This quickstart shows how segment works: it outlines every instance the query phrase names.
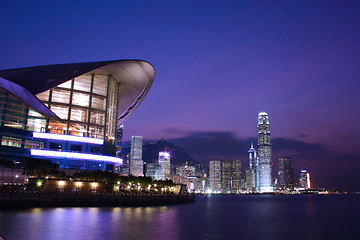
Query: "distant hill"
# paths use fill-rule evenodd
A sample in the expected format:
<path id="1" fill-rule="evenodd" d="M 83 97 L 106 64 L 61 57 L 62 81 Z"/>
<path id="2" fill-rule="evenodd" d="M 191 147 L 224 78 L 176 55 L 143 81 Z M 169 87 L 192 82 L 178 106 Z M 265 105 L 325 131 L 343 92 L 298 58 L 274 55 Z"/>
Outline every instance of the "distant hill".
<path id="1" fill-rule="evenodd" d="M 183 164 L 187 162 L 191 165 L 199 164 L 199 162 L 194 159 L 186 153 L 183 149 L 168 142 L 164 140 L 158 140 L 160 141 L 152 142 L 143 145 L 143 159 L 146 163 L 150 163 L 155 162 L 158 160 L 159 152 L 161 151 L 165 151 L 169 153 L 170 155 L 170 160 L 171 164 L 175 165 L 179 165 Z M 130 152 L 130 144 L 129 142 L 128 146 L 124 146 L 122 149 L 122 154 L 125 159 L 127 154 L 128 156 Z"/>

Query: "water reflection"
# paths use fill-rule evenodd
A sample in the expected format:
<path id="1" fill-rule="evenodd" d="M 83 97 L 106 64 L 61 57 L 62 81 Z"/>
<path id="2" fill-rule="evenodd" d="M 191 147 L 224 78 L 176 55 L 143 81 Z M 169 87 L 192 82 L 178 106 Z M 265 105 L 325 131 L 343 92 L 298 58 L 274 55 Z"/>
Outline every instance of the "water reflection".
<path id="1" fill-rule="evenodd" d="M 0 210 L 0 235 L 4 236 L 6 240 L 31 239 L 41 240 L 48 239 L 54 240 L 67 239 L 89 240 L 94 239 L 137 239 L 162 240 L 169 239 L 173 240 L 192 239 L 287 239 L 320 239 L 323 235 L 330 239 L 334 236 L 340 237 L 351 232 L 355 225 L 359 220 L 360 213 L 359 208 L 355 208 L 360 197 L 341 205 L 343 200 L 329 197 L 312 196 L 308 197 L 302 196 L 198 196 L 195 204 L 188 204 L 158 207 L 106 208 L 51 208 L 47 209 L 37 208 L 26 210 Z M 342 219 L 338 223 L 334 219 Z"/>

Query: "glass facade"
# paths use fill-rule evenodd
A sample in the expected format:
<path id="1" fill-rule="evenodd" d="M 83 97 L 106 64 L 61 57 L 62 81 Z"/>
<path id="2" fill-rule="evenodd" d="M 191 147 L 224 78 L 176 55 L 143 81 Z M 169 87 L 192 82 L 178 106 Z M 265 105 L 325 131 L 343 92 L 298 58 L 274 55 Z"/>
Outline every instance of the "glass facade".
<path id="1" fill-rule="evenodd" d="M 48 132 L 53 133 L 74 135 L 87 137 L 100 138 L 108 142 L 115 143 L 117 122 L 118 90 L 118 82 L 110 75 L 87 74 L 68 81 L 61 84 L 55 88 L 39 94 L 37 96 L 44 104 L 48 105 L 53 112 L 63 120 L 63 122 L 48 121 Z M 37 126 L 43 124 L 38 121 L 31 124 Z M 39 130 L 39 127 L 33 127 L 32 129 Z"/>
<path id="2" fill-rule="evenodd" d="M 273 192 L 272 169 L 272 164 L 271 155 L 272 157 L 271 148 L 270 132 L 269 119 L 268 114 L 264 112 L 260 112 L 258 116 L 258 123 L 257 127 L 258 131 L 258 152 L 259 164 L 258 168 L 259 172 L 259 184 L 260 192 Z"/>
<path id="3" fill-rule="evenodd" d="M 114 157 L 116 153 L 116 143 L 118 122 L 125 121 L 125 116 L 129 116 L 146 94 L 153 81 L 154 70 L 150 64 L 130 61 L 126 61 L 119 65 L 114 62 L 105 63 L 109 66 L 105 68 L 84 64 L 92 74 L 84 74 L 80 76 L 74 77 L 79 71 L 77 64 L 61 65 L 55 68 L 51 66 L 42 66 L 36 70 L 27 72 L 22 69 L 14 69 L 16 74 L 7 77 L 1 80 L 5 89 L 0 88 L 0 122 L 1 154 L 13 160 L 17 160 L 25 156 L 47 159 L 60 164 L 61 168 L 102 169 L 111 169 L 123 163 L 121 159 Z M 34 96 L 32 89 L 40 89 L 44 91 Z M 55 85 L 60 79 L 69 79 L 65 82 Z M 138 169 L 143 161 L 139 159 Z M 123 113 L 118 113 L 120 105 Z M 21 78 L 16 78 L 17 74 L 21 74 Z M 122 118 L 118 120 L 119 115 L 123 114 Z M 142 175 L 142 167 L 138 174 Z M 25 82 L 26 77 L 29 81 Z"/>

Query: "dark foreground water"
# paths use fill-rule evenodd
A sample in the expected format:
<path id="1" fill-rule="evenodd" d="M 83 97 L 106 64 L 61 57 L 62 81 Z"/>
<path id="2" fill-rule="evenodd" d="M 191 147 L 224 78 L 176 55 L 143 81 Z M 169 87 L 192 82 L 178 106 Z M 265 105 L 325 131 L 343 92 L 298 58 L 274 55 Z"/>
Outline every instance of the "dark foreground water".
<path id="1" fill-rule="evenodd" d="M 195 203 L 171 206 L 155 207 L 115 208 L 38 208 L 18 210 L 0 210 L 0 234 L 7 240 L 13 240 L 23 239 L 30 240 L 87 239 L 140 239 L 169 240 L 192 239 L 264 239 L 268 240 L 319 239 L 360 239 L 360 195 L 332 195 L 322 196 L 310 195 L 288 196 L 267 195 L 239 196 L 230 195 L 228 196 L 198 196 Z"/>

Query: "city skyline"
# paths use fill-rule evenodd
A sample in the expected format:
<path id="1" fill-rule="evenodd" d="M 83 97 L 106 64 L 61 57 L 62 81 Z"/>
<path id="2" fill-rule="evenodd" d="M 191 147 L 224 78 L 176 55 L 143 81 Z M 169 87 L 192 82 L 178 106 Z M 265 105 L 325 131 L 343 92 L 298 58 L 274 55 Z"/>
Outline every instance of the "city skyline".
<path id="1" fill-rule="evenodd" d="M 128 141 L 132 135 L 144 135 L 144 142 L 164 138 L 185 149 L 196 159 L 203 162 L 216 157 L 246 159 L 249 144 L 256 141 L 256 125 L 253 120 L 257 113 L 265 111 L 271 115 L 272 150 L 275 169 L 279 157 L 289 156 L 293 159 L 294 173 L 306 168 L 311 173 L 312 183 L 320 186 L 354 190 L 359 190 L 360 186 L 355 177 L 360 166 L 358 149 L 360 128 L 349 123 L 360 121 L 360 113 L 357 106 L 359 85 L 358 78 L 360 16 L 357 12 L 360 3 L 356 1 L 339 2 L 335 1 L 276 2 L 260 1 L 253 3 L 231 1 L 224 3 L 219 1 L 173 2 L 166 3 L 154 1 L 150 3 L 138 1 L 100 3 L 79 1 L 74 4 L 67 2 L 24 2 L 20 4 L 5 2 L 1 8 L 0 25 L 3 37 L 0 41 L 1 52 L 0 69 L 4 69 L 56 63 L 66 63 L 131 58 L 148 60 L 155 67 L 156 73 L 155 82 L 146 99 L 138 110 L 124 125 L 123 140 Z"/>

